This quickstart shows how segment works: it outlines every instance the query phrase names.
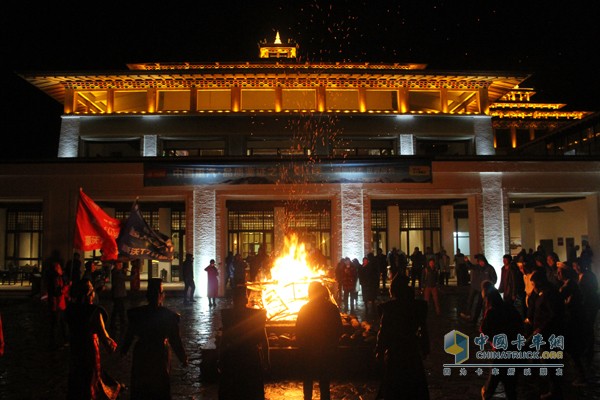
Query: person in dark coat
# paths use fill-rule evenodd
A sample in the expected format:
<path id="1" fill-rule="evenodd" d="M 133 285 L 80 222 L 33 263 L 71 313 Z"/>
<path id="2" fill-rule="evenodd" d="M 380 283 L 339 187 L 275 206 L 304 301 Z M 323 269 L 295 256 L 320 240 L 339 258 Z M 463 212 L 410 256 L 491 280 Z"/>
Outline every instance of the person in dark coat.
<path id="1" fill-rule="evenodd" d="M 521 315 L 513 305 L 504 301 L 498 289 L 495 288 L 493 283 L 489 281 L 483 281 L 481 287 L 481 292 L 484 310 L 480 328 L 480 332 L 489 337 L 491 343 L 494 336 L 505 333 L 510 341 L 516 339 L 517 335 L 523 333 L 524 329 Z M 498 375 L 490 372 L 481 392 L 483 400 L 492 399 L 500 382 L 503 383 L 507 400 L 517 400 L 517 375 L 508 376 L 506 367 L 494 367 L 499 370 Z M 493 363 L 498 364 L 502 364 L 504 360 L 494 360 Z"/>
<path id="2" fill-rule="evenodd" d="M 101 370 L 100 343 L 102 343 L 109 352 L 114 352 L 117 347 L 116 342 L 110 337 L 105 328 L 105 322 L 108 316 L 106 311 L 100 306 L 94 304 L 95 290 L 90 280 L 81 280 L 73 288 L 74 301 L 70 302 L 66 310 L 66 318 L 70 332 L 70 344 L 69 369 L 67 395 L 67 400 L 85 400 L 108 399 L 112 400 L 117 398 L 123 386 Z"/>
<path id="3" fill-rule="evenodd" d="M 592 368 L 593 362 L 595 335 L 595 325 L 596 317 L 600 308 L 600 296 L 598 292 L 598 281 L 596 275 L 588 268 L 582 265 L 580 260 L 576 259 L 572 264 L 573 268 L 578 273 L 578 285 L 581 293 L 582 301 L 582 305 L 585 317 L 584 324 L 581 328 L 584 334 L 584 354 L 585 365 L 587 369 Z"/>
<path id="4" fill-rule="evenodd" d="M 410 272 L 412 285 L 414 288 L 417 280 L 419 281 L 418 286 L 420 290 L 421 284 L 422 271 L 426 263 L 426 258 L 424 254 L 420 251 L 419 247 L 415 247 L 413 253 L 409 256 L 412 263 Z"/>
<path id="5" fill-rule="evenodd" d="M 118 325 L 119 334 L 123 334 L 125 329 L 126 321 L 125 300 L 127 296 L 126 281 L 127 279 L 125 270 L 122 261 L 116 261 L 111 273 L 111 297 L 113 304 L 113 308 L 110 317 L 110 326 L 111 332 L 114 336 Z"/>
<path id="6" fill-rule="evenodd" d="M 209 265 L 204 269 L 207 273 L 207 295 L 209 302 L 209 306 L 216 306 L 216 298 L 218 295 L 218 275 L 219 275 L 217 267 L 215 265 L 215 260 L 211 258 Z"/>
<path id="7" fill-rule="evenodd" d="M 335 364 L 338 346 L 342 331 L 342 325 L 341 316 L 337 307 L 330 299 L 329 290 L 319 282 L 314 281 L 309 284 L 308 291 L 309 300 L 299 311 L 296 322 L 296 336 L 301 358 L 301 368 L 303 379 L 303 391 L 305 400 L 312 400 L 313 380 L 319 380 L 320 398 L 324 400 L 330 400 L 330 386 L 331 372 Z"/>
<path id="8" fill-rule="evenodd" d="M 558 290 L 561 297 L 565 305 L 565 351 L 572 358 L 575 369 L 576 376 L 573 385 L 578 386 L 586 385 L 587 375 L 584 359 L 584 353 L 586 349 L 586 333 L 584 329 L 586 317 L 584 311 L 581 291 L 578 282 L 578 275 L 571 267 L 566 264 L 561 262 L 557 262 L 557 278 L 561 285 Z"/>
<path id="9" fill-rule="evenodd" d="M 218 396 L 219 400 L 236 400 L 240 399 L 253 400 L 264 400 L 264 372 L 270 368 L 269 355 L 269 348 L 265 325 L 266 321 L 266 311 L 262 309 L 247 308 L 246 292 L 241 290 L 234 291 L 233 308 L 221 310 L 222 330 L 222 335 L 217 347 L 219 358 L 219 383 Z"/>
<path id="10" fill-rule="evenodd" d="M 184 294 L 183 292 L 184 300 L 184 304 L 187 304 L 191 302 L 195 302 L 194 298 L 195 288 L 193 265 L 193 258 L 194 260 L 193 254 L 187 253 L 184 261 L 182 265 L 182 275 L 184 283 Z"/>
<path id="11" fill-rule="evenodd" d="M 429 399 L 428 386 L 422 357 L 421 346 L 418 336 L 419 328 L 419 318 L 413 289 L 408 286 L 408 278 L 398 275 L 392 279 L 390 286 L 391 300 L 380 305 L 381 320 L 376 345 L 376 359 L 383 364 L 383 375 L 377 399 L 388 399 L 424 400 Z"/>
<path id="12" fill-rule="evenodd" d="M 131 400 L 171 400 L 170 371 L 171 348 L 185 368 L 189 362 L 181 339 L 179 327 L 180 316 L 162 305 L 164 295 L 161 278 L 153 278 L 148 281 L 147 298 L 149 304 L 133 308 L 128 310 L 128 327 L 121 350 L 122 355 L 126 354 L 136 338 L 133 354 L 131 377 Z"/>
<path id="13" fill-rule="evenodd" d="M 531 279 L 536 297 L 534 307 L 532 326 L 532 333 L 528 340 L 529 342 L 535 334 L 540 334 L 544 339 L 549 338 L 553 334 L 557 336 L 564 335 L 564 326 L 566 310 L 564 302 L 557 288 L 549 281 L 545 270 L 540 268 L 533 272 Z M 549 392 L 541 394 L 545 398 L 562 398 L 562 378 L 553 372 L 548 374 L 549 386 Z"/>

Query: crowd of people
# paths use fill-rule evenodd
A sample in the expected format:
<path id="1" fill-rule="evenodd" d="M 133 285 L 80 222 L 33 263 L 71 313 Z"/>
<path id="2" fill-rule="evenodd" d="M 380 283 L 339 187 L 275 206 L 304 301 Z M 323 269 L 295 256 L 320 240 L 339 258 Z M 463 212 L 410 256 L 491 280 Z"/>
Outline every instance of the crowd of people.
<path id="1" fill-rule="evenodd" d="M 121 261 L 112 262 L 110 268 L 91 261 L 84 262 L 77 253 L 65 265 L 55 253 L 43 263 L 43 284 L 49 311 L 50 345 L 70 347 L 69 399 L 116 398 L 128 386 L 133 399 L 170 398 L 170 352 L 174 352 L 184 367 L 188 360 L 179 332 L 179 314 L 163 306 L 164 293 L 161 279 L 149 278 L 145 305 L 125 309 L 126 281 L 130 281 L 130 290 L 139 292 L 139 259 L 137 277 L 129 273 Z M 322 400 L 329 398 L 330 366 L 342 332 L 341 317 L 364 309 L 366 319 L 378 322 L 379 329 L 375 349 L 376 359 L 382 368 L 379 398 L 408 398 L 427 399 L 427 380 L 422 360 L 429 352 L 427 321 L 430 310 L 439 317 L 444 300 L 440 288 L 449 284 L 451 259 L 443 248 L 435 254 L 428 246 L 423 253 L 417 246 L 410 255 L 394 248 L 386 254 L 380 249 L 359 259 L 343 258 L 329 271 L 334 285 L 313 282 L 309 287 L 309 300 L 299 313 L 296 325 L 297 344 L 301 349 L 305 400 L 312 397 L 313 381 L 319 380 Z M 591 269 L 592 251 L 584 241 L 580 254 L 571 250 L 564 262 L 554 253 L 546 253 L 542 247 L 513 256 L 505 253 L 498 274 L 483 253 L 474 255 L 472 260 L 457 250 L 453 260 L 457 286 L 469 287 L 460 316 L 490 338 L 501 333 L 511 336 L 522 335 L 530 342 L 534 336 L 564 335 L 565 351 L 575 376 L 572 385 L 584 385 L 590 379 L 594 341 L 594 323 L 600 304 L 597 279 Z M 240 393 L 258 399 L 264 398 L 264 373 L 270 366 L 265 312 L 247 308 L 245 283 L 268 277 L 271 258 L 261 250 L 245 260 L 231 253 L 225 258 L 225 285 L 232 289 L 234 308 L 222 310 L 223 332 L 219 354 L 220 399 L 240 398 Z M 119 351 L 123 356 L 133 347 L 131 382 L 127 386 L 102 370 L 100 345 L 110 352 Z M 481 393 L 483 399 L 491 399 L 502 382 L 507 399 L 516 399 L 518 376 L 507 376 L 505 367 L 499 374 L 490 373 Z M 182 269 L 184 304 L 194 302 L 193 254 L 187 254 Z M 219 269 L 213 259 L 206 268 L 209 306 L 216 306 Z M 548 398 L 560 398 L 564 377 L 549 375 L 547 379 Z M 109 314 L 98 302 L 99 294 L 106 290 L 107 281 L 111 284 L 107 296 L 113 304 Z M 240 376 L 239 362 L 249 364 Z"/>
<path id="2" fill-rule="evenodd" d="M 564 343 L 565 365 L 571 366 L 572 386 L 586 385 L 591 379 L 595 319 L 600 307 L 597 278 L 591 269 L 591 249 L 584 241 L 584 249 L 579 257 L 572 257 L 562 262 L 555 252 L 547 253 L 541 245 L 536 251 L 522 251 L 514 257 L 509 254 L 503 256 L 500 280 L 496 288 L 497 278 L 494 269 L 483 255 L 476 255 L 474 264 L 465 256 L 465 265 L 470 271 L 470 288 L 464 311 L 460 314 L 462 318 L 478 325 L 481 332 L 490 338 L 502 332 L 513 339 L 519 335 L 529 343 L 539 338 L 563 337 Z M 486 384 L 482 389 L 482 398 L 490 399 L 494 396 L 498 383 L 503 382 L 507 399 L 516 399 L 517 376 L 506 375 L 506 368 L 498 368 L 499 374 L 490 375 Z M 565 375 L 548 374 L 541 390 L 541 398 L 562 398 Z"/>

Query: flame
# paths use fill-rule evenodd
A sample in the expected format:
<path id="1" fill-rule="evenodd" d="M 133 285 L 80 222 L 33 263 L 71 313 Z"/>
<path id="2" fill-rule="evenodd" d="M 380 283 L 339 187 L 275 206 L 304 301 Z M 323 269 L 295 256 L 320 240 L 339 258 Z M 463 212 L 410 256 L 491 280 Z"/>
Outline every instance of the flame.
<path id="1" fill-rule="evenodd" d="M 249 284 L 248 287 L 251 291 L 250 300 L 267 311 L 267 318 L 271 321 L 294 321 L 300 308 L 308 301 L 308 285 L 315 280 L 326 282 L 326 272 L 318 267 L 309 265 L 307 252 L 305 244 L 300 242 L 296 233 L 285 237 L 282 255 L 275 260 L 270 271 L 270 277 L 265 277 L 257 284 Z"/>

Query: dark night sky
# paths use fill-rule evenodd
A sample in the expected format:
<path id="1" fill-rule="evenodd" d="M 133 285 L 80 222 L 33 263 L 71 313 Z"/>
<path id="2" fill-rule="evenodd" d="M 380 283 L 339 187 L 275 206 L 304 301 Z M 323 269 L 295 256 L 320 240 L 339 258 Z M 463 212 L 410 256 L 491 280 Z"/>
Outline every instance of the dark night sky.
<path id="1" fill-rule="evenodd" d="M 293 38 L 300 44 L 299 57 L 301 61 L 409 62 L 427 63 L 429 70 L 448 71 L 500 71 L 532 73 L 533 77 L 523 85 L 538 90 L 534 100 L 568 104 L 570 110 L 600 110 L 599 24 L 590 4 L 577 0 L 554 5 L 537 1 L 456 1 L 444 0 L 358 1 L 209 1 L 152 3 L 126 0 L 97 3 L 8 0 L 0 6 L 2 53 L 2 114 L 3 158 L 52 158 L 56 156 L 62 106 L 17 76 L 16 72 L 73 71 L 105 71 L 126 70 L 126 64 L 135 62 L 220 61 L 252 61 L 258 58 L 258 42 L 266 38 L 271 41 L 278 29 L 283 39 Z"/>

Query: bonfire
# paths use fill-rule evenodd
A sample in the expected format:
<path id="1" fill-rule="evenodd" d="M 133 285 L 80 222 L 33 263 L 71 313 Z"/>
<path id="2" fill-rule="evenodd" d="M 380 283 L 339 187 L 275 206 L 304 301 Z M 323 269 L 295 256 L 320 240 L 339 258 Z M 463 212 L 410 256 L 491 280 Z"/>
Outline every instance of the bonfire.
<path id="1" fill-rule="evenodd" d="M 276 258 L 270 270 L 270 276 L 263 276 L 259 281 L 246 283 L 249 290 L 249 302 L 252 306 L 266 309 L 268 321 L 295 321 L 299 310 L 308 300 L 308 287 L 311 281 L 320 281 L 329 287 L 334 281 L 327 277 L 327 272 L 320 266 L 313 266 L 308 263 L 308 256 L 305 244 L 300 242 L 296 233 L 285 237 L 284 248 L 280 257 Z"/>

